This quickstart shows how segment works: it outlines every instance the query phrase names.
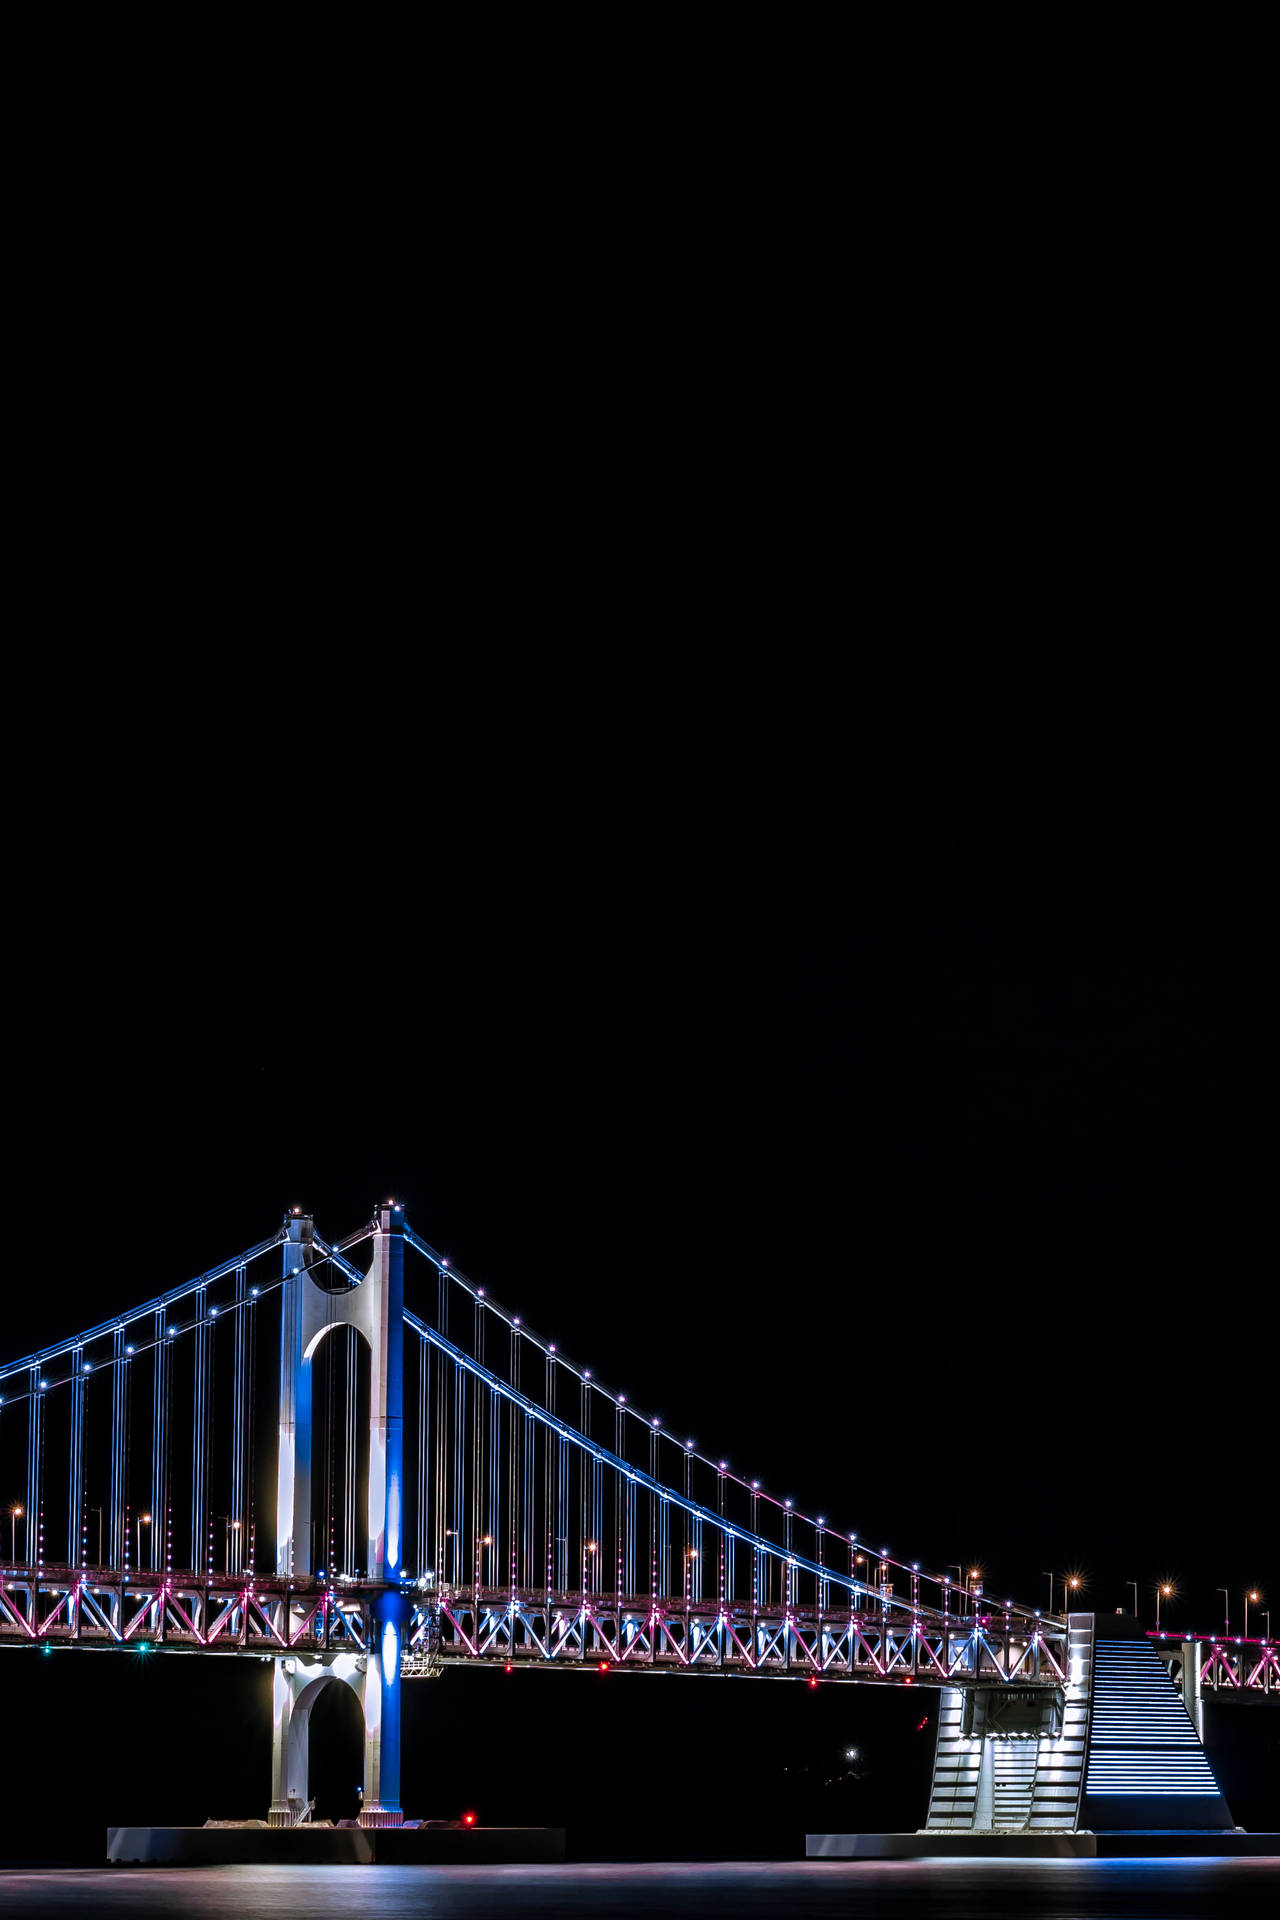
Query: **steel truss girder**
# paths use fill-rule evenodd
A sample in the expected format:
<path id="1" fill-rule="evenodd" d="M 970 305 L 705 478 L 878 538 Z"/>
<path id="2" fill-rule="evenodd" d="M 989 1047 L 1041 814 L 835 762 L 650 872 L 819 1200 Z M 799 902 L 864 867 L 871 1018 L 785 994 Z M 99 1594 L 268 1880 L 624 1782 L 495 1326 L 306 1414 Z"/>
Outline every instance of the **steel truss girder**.
<path id="1" fill-rule="evenodd" d="M 163 1573 L 92 1574 L 73 1567 L 0 1567 L 0 1645 L 72 1646 L 265 1655 L 351 1653 L 363 1656 L 370 1644 L 372 1591 L 310 1590 L 305 1583 L 259 1576 L 250 1579 Z"/>
<path id="2" fill-rule="evenodd" d="M 1254 1691 L 1280 1696 L 1280 1649 L 1271 1645 L 1232 1645 L 1217 1642 L 1206 1651 L 1200 1674 L 1201 1692 L 1227 1693 Z M 1160 1649 L 1167 1656 L 1176 1649 Z M 1175 1651 L 1181 1653 L 1180 1644 Z"/>
<path id="3" fill-rule="evenodd" d="M 1049 1625 L 1033 1634 L 1011 1630 L 995 1619 L 926 1628 L 905 1617 L 891 1618 L 881 1609 L 864 1613 L 692 1604 L 679 1600 L 653 1603 L 648 1596 L 548 1595 L 545 1590 L 442 1589 L 435 1606 L 422 1611 L 419 1632 L 426 1632 L 429 1615 L 436 1621 L 439 1659 L 446 1662 L 493 1661 L 527 1664 L 595 1665 L 784 1674 L 886 1684 L 1062 1686 L 1066 1671 L 1066 1632 Z"/>

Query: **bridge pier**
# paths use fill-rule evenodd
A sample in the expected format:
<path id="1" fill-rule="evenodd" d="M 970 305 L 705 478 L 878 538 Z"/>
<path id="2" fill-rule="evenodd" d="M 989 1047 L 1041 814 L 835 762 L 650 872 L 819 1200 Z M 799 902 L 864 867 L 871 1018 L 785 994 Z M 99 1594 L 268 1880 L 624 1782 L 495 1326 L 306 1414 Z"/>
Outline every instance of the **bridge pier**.
<path id="1" fill-rule="evenodd" d="M 322 1690 L 330 1684 L 347 1685 L 360 1701 L 365 1726 L 363 1795 L 358 1824 L 368 1827 L 398 1826 L 403 1820 L 400 1795 L 399 1710 L 399 1630 L 394 1625 L 395 1682 L 388 1687 L 382 1658 L 343 1655 L 330 1662 L 283 1659 L 273 1662 L 273 1714 L 272 1795 L 268 1818 L 269 1826 L 293 1826 L 309 1801 L 309 1748 L 311 1711 Z"/>
<path id="2" fill-rule="evenodd" d="M 1181 1652 L 1181 1682 L 1180 1689 L 1185 1707 L 1195 1726 L 1198 1737 L 1204 1742 L 1204 1706 L 1201 1680 L 1203 1659 L 1203 1650 L 1199 1641 L 1183 1641 Z"/>
<path id="3" fill-rule="evenodd" d="M 400 1775 L 401 1703 L 401 1656 L 409 1605 L 401 1595 L 388 1593 L 378 1597 L 373 1609 L 373 1643 L 366 1665 L 362 1695 L 365 1718 L 365 1776 L 360 1825 L 367 1826 L 399 1825 L 403 1818 Z"/>
<path id="4" fill-rule="evenodd" d="M 360 1825 L 370 1827 L 398 1826 L 403 1821 L 400 1780 L 400 1665 L 410 1606 L 399 1587 L 403 1549 L 403 1212 L 390 1203 L 377 1211 L 371 1268 L 360 1286 L 333 1290 L 317 1282 L 312 1217 L 293 1214 L 286 1221 L 282 1310 L 279 1444 L 277 1478 L 277 1572 L 288 1579 L 311 1574 L 312 1360 L 324 1336 L 336 1327 L 352 1327 L 365 1339 L 370 1355 L 367 1581 L 374 1589 L 369 1598 L 369 1642 L 362 1656 L 341 1655 L 330 1663 L 276 1660 L 271 1825 L 291 1824 L 294 1808 L 306 1805 L 310 1709 L 322 1686 L 330 1679 L 347 1682 L 360 1698 L 365 1724 L 364 1783 Z"/>

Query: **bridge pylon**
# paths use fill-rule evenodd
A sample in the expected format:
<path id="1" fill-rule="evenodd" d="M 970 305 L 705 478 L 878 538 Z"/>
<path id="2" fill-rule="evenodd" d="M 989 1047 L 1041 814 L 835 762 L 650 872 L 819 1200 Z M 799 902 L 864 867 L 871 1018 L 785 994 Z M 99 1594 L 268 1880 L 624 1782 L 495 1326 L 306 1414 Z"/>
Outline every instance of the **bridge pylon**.
<path id="1" fill-rule="evenodd" d="M 400 1590 L 403 1548 L 403 1461 L 404 1215 L 392 1202 L 375 1215 L 372 1262 L 362 1285 L 323 1285 L 316 1279 L 313 1217 L 295 1212 L 285 1222 L 277 1483 L 277 1573 L 284 1578 L 313 1575 L 311 1539 L 312 1364 L 323 1337 L 333 1329 L 351 1327 L 362 1336 L 370 1355 L 367 1561 L 372 1632 L 366 1653 L 322 1660 L 276 1659 L 273 1693 L 272 1825 L 291 1825 L 307 1802 L 310 1711 L 324 1684 L 348 1684 L 360 1699 L 365 1723 L 364 1785 L 360 1825 L 398 1826 L 403 1818 L 400 1783 L 401 1659 L 408 1605 Z M 331 1283 L 332 1267 L 318 1267 Z"/>

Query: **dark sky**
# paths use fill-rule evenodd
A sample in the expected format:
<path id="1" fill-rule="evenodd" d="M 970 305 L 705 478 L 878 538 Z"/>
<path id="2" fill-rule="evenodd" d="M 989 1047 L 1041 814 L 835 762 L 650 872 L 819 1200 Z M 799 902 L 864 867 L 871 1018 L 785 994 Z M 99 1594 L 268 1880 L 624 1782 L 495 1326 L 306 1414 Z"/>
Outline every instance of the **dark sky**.
<path id="1" fill-rule="evenodd" d="M 673 39 L 628 48 L 530 43 L 356 64 L 231 61 L 157 85 L 156 57 L 127 49 L 41 77 L 17 249 L 20 553 L 34 585 L 8 701 L 9 1210 L 22 1248 L 4 1342 L 13 1357 L 257 1241 L 299 1200 L 336 1234 L 394 1189 L 424 1234 L 568 1351 L 798 1502 L 934 1563 L 977 1557 L 1002 1589 L 1039 1603 L 1046 1566 L 1087 1568 L 1099 1607 L 1172 1572 L 1196 1622 L 1215 1624 L 1214 1587 L 1274 1576 L 1274 844 L 1262 758 L 1247 362 L 1251 272 L 1173 147 L 1154 177 L 1117 114 L 1082 147 L 1048 133 L 1015 164 L 983 111 L 947 140 L 866 50 L 682 47 Z"/>

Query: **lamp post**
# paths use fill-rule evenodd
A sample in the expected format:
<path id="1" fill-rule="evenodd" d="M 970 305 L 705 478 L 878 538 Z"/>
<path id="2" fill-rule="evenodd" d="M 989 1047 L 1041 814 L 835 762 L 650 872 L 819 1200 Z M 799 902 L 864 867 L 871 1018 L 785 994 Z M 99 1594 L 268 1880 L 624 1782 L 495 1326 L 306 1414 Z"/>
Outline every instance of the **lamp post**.
<path id="1" fill-rule="evenodd" d="M 138 1516 L 135 1529 L 136 1537 L 136 1562 L 137 1570 L 141 1573 L 141 1530 L 143 1526 L 151 1524 L 151 1516 L 148 1512 Z"/>
<path id="2" fill-rule="evenodd" d="M 1055 1574 L 1052 1570 L 1045 1570 L 1045 1576 L 1049 1582 L 1049 1603 L 1048 1611 L 1051 1616 L 1054 1610 L 1053 1606 Z"/>
<path id="3" fill-rule="evenodd" d="M 1073 1592 L 1078 1591 L 1082 1584 L 1081 1578 L 1078 1574 L 1074 1574 L 1067 1577 L 1066 1585 Z M 1068 1602 L 1066 1593 L 1064 1591 L 1064 1615 L 1068 1610 Z"/>
<path id="4" fill-rule="evenodd" d="M 11 1558 L 16 1564 L 16 1519 L 24 1516 L 24 1509 L 19 1503 L 10 1508 L 11 1530 Z"/>
<path id="5" fill-rule="evenodd" d="M 1139 1618 L 1138 1585 L 1137 1581 L 1130 1580 L 1125 1583 L 1131 1588 L 1134 1598 L 1134 1617 Z"/>
<path id="6" fill-rule="evenodd" d="M 1224 1600 L 1224 1636 L 1229 1635 L 1229 1592 L 1227 1588 L 1223 1587 L 1215 1590 L 1223 1594 Z"/>
<path id="7" fill-rule="evenodd" d="M 1256 1604 L 1260 1599 L 1260 1593 L 1255 1590 L 1246 1590 L 1244 1597 L 1245 1619 L 1244 1636 L 1247 1641 L 1249 1634 L 1249 1606 L 1251 1601 Z"/>
<path id="8" fill-rule="evenodd" d="M 211 1515 L 211 1525 L 219 1519 L 224 1521 L 224 1573 L 229 1575 L 233 1572 L 231 1548 L 233 1533 L 241 1532 L 242 1522 L 238 1519 L 234 1519 L 230 1514 L 223 1513 Z M 209 1545 L 212 1552 L 212 1537 Z"/>
<path id="9" fill-rule="evenodd" d="M 1161 1623 L 1160 1613 L 1161 1597 L 1172 1597 L 1173 1589 L 1171 1583 L 1159 1583 L 1156 1588 L 1156 1628 L 1159 1632 Z"/>

